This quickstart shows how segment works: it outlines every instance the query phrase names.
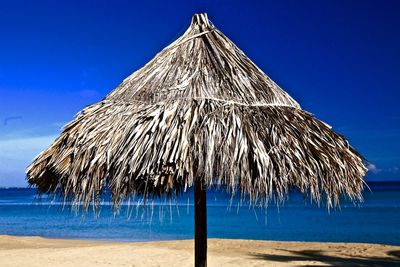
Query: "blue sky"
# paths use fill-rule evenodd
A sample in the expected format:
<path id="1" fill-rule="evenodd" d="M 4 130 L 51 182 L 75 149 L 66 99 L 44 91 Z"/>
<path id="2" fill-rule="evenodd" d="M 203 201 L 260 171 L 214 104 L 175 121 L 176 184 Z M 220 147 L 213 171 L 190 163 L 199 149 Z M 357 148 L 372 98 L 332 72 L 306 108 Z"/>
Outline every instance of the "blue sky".
<path id="1" fill-rule="evenodd" d="M 263 70 L 306 109 L 333 126 L 335 130 L 346 136 L 355 147 L 371 162 L 367 180 L 400 180 L 400 115 L 398 109 L 400 80 L 400 1 L 234 1 L 142 1 L 138 3 L 131 1 L 10 1 L 2 0 L 0 6 L 0 186 L 25 186 L 24 169 L 36 154 L 48 146 L 60 131 L 61 127 L 85 106 L 100 100 L 127 76 L 142 66 L 164 47 L 181 35 L 188 26 L 192 15 L 197 12 L 207 12 L 212 22 L 233 41 Z"/>

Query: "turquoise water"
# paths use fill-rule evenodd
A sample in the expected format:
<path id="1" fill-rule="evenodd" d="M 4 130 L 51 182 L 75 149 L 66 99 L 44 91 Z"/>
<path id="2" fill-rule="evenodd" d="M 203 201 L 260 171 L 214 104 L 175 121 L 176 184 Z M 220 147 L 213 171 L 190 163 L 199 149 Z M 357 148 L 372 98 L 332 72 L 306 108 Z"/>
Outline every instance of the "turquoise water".
<path id="1" fill-rule="evenodd" d="M 325 207 L 318 207 L 304 201 L 303 197 L 296 193 L 291 194 L 288 201 L 278 208 L 273 204 L 267 210 L 259 208 L 253 209 L 243 206 L 237 209 L 235 200 L 229 209 L 229 197 L 223 193 L 208 192 L 208 236 L 214 238 L 226 238 L 272 240 L 309 241 L 354 242 L 367 242 L 400 245 L 400 183 L 378 183 L 370 185 L 373 192 L 365 192 L 365 202 L 357 206 L 343 201 L 341 208 L 328 212 Z M 145 211 L 133 209 L 123 206 L 119 215 L 113 216 L 110 205 L 104 205 L 97 219 L 90 211 L 86 216 L 78 215 L 56 202 L 51 203 L 45 199 L 40 202 L 35 199 L 35 189 L 0 189 L 0 234 L 38 236 L 57 238 L 86 239 L 122 241 L 142 241 L 180 239 L 191 239 L 193 235 L 193 213 L 192 192 L 188 193 L 179 198 L 177 205 L 169 204 L 149 206 Z M 131 211 L 131 218 L 126 214 Z"/>

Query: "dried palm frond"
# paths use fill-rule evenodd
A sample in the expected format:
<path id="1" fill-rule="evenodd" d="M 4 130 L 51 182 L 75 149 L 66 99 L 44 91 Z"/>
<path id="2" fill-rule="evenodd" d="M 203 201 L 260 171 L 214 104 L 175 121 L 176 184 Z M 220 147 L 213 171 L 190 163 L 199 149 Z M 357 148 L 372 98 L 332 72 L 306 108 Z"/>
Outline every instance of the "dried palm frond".
<path id="1" fill-rule="evenodd" d="M 72 196 L 76 203 L 84 203 L 86 207 L 91 203 L 97 204 L 105 187 L 109 187 L 115 207 L 126 197 L 135 194 L 148 198 L 164 195 L 171 196 L 193 185 L 194 179 L 204 179 L 206 186 L 223 186 L 233 194 L 239 190 L 242 195 L 249 196 L 251 203 L 260 202 L 266 204 L 270 198 L 283 199 L 290 188 L 298 188 L 302 193 L 309 193 L 316 202 L 325 197 L 329 207 L 337 204 L 340 195 L 344 194 L 354 200 L 362 199 L 363 177 L 366 171 L 362 158 L 348 143 L 345 138 L 337 134 L 327 125 L 300 108 L 299 104 L 277 85 L 252 62 L 225 36 L 210 23 L 205 14 L 194 15 L 191 26 L 180 38 L 160 52 L 154 59 L 126 79 L 102 101 L 86 108 L 78 114 L 74 120 L 64 127 L 62 133 L 48 149 L 40 154 L 29 167 L 27 173 L 28 182 L 38 187 L 40 192 L 55 192 L 65 196 Z"/>

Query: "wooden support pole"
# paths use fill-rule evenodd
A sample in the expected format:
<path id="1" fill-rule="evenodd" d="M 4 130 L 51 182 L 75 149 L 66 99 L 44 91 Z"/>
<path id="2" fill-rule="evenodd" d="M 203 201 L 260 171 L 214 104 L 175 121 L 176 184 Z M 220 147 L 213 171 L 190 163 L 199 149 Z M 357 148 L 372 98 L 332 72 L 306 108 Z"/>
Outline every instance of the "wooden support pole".
<path id="1" fill-rule="evenodd" d="M 194 217 L 195 225 L 195 267 L 207 267 L 207 220 L 206 197 L 206 187 L 204 183 L 203 179 L 196 179 L 194 183 L 195 213 L 194 212 L 195 219 Z"/>

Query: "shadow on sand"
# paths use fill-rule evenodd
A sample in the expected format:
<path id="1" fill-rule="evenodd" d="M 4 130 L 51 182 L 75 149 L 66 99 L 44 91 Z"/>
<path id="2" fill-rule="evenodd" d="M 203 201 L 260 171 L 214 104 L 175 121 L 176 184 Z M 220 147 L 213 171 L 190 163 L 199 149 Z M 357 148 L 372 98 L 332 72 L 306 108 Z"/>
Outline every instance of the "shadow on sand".
<path id="1" fill-rule="evenodd" d="M 375 266 L 378 267 L 382 266 L 393 267 L 400 266 L 400 250 L 390 251 L 387 252 L 387 257 L 383 257 L 353 256 L 352 257 L 329 255 L 324 254 L 324 251 L 320 250 L 303 250 L 299 251 L 285 250 L 279 250 L 282 251 L 288 252 L 292 255 L 276 255 L 257 253 L 259 254 L 251 254 L 252 257 L 272 262 L 299 262 L 303 261 L 312 262 L 318 262 L 308 265 L 303 264 L 300 266 L 307 266 L 320 267 L 327 266 L 352 267 L 350 266 L 359 267 Z"/>

